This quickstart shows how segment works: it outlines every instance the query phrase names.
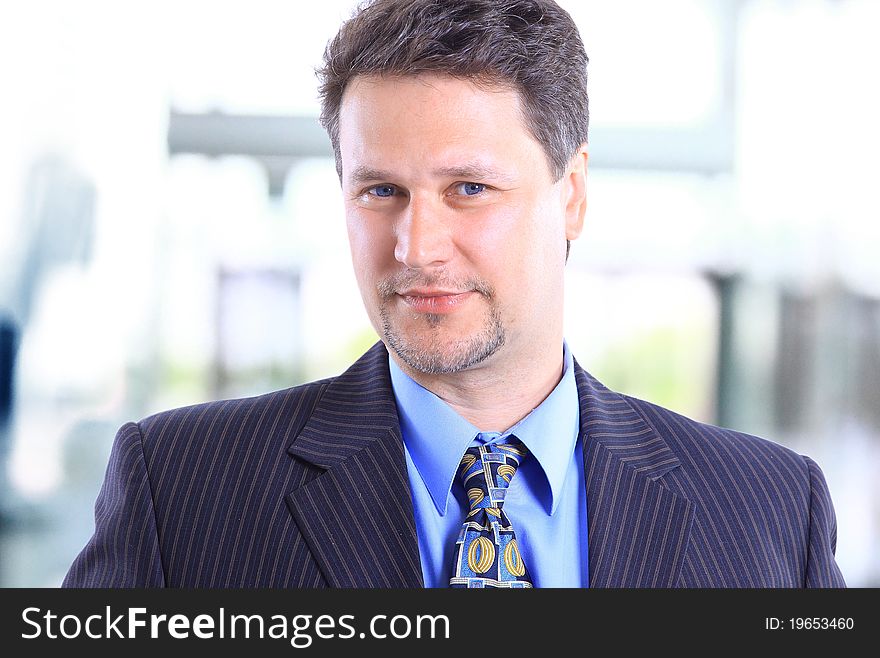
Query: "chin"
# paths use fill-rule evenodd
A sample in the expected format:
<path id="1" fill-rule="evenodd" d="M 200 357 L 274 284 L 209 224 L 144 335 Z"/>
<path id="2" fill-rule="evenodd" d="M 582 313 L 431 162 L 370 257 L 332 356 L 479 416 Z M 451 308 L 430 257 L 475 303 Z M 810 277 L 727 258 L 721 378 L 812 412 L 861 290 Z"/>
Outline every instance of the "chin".
<path id="1" fill-rule="evenodd" d="M 403 335 L 391 329 L 383 332 L 386 346 L 414 371 L 433 375 L 452 374 L 466 370 L 480 364 L 498 351 L 504 345 L 504 331 L 476 332 L 472 335 L 444 337 L 436 334 L 430 335 Z"/>

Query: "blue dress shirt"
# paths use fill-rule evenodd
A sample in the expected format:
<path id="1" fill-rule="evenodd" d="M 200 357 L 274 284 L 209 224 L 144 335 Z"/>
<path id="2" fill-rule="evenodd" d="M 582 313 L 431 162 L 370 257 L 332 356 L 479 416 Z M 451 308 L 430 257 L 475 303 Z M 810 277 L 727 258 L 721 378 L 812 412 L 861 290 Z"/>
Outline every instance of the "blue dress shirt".
<path id="1" fill-rule="evenodd" d="M 390 374 L 399 414 L 413 504 L 425 587 L 447 587 L 454 559 L 456 539 L 469 506 L 463 487 L 455 479 L 458 466 L 467 447 L 473 443 L 492 443 L 513 434 L 531 451 L 514 476 L 505 497 L 504 509 L 515 531 L 521 554 L 536 587 L 588 587 L 587 511 L 582 446 L 579 438 L 580 412 L 572 356 L 563 342 L 563 376 L 549 396 L 536 408 L 514 426 L 503 431 L 481 432 L 445 402 L 413 380 L 389 357 Z"/>

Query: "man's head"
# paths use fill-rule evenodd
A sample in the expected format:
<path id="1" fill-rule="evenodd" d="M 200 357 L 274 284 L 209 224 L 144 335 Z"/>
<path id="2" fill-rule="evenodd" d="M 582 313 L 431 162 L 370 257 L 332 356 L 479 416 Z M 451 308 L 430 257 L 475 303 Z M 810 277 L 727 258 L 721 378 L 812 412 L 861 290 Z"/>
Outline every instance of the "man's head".
<path id="1" fill-rule="evenodd" d="M 414 372 L 445 375 L 487 364 L 500 352 L 514 361 L 532 359 L 561 336 L 563 271 L 569 241 L 580 233 L 584 216 L 587 120 L 586 56 L 570 16 L 550 2 L 379 0 L 361 9 L 328 45 L 322 74 L 323 122 L 331 136 L 344 196 L 348 229 L 356 275 L 371 322 L 400 362 Z"/>
<path id="2" fill-rule="evenodd" d="M 543 148 L 555 180 L 562 176 L 569 160 L 588 137 L 587 57 L 574 21 L 552 0 L 378 0 L 365 4 L 339 31 L 325 51 L 323 68 L 319 72 L 322 104 L 321 121 L 329 135 L 335 153 L 337 172 L 342 176 L 339 136 L 340 110 L 345 89 L 356 77 L 393 77 L 423 74 L 446 75 L 496 87 L 508 87 L 520 93 L 524 123 Z"/>

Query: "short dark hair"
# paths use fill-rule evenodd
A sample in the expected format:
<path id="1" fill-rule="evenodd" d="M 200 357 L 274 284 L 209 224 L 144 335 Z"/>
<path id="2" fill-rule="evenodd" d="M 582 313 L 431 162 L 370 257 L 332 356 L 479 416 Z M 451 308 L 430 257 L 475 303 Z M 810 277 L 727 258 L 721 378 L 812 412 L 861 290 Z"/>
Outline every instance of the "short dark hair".
<path id="1" fill-rule="evenodd" d="M 326 47 L 323 67 L 318 70 L 322 108 L 320 121 L 329 134 L 335 155 L 337 172 L 342 176 L 339 136 L 340 107 L 346 86 L 357 76 L 401 76 L 427 73 L 442 74 L 471 80 L 478 84 L 511 86 L 520 93 L 525 124 L 544 149 L 554 179 L 561 178 L 571 157 L 587 139 L 589 118 L 587 87 L 587 56 L 576 26 L 568 13 L 551 0 L 375 0 L 362 4 Z"/>

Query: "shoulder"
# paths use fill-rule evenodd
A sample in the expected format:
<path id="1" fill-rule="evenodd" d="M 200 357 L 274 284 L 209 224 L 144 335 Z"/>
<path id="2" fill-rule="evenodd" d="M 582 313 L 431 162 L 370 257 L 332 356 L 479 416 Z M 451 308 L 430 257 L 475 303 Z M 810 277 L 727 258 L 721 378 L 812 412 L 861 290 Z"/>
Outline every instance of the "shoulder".
<path id="1" fill-rule="evenodd" d="M 327 378 L 284 389 L 250 397 L 212 401 L 172 409 L 153 414 L 134 424 L 140 430 L 146 455 L 167 449 L 174 452 L 185 447 L 191 449 L 194 444 L 210 444 L 216 447 L 232 447 L 225 444 L 258 441 L 278 442 L 280 448 L 287 448 L 283 442 L 292 440 L 308 419 L 327 388 L 336 378 Z"/>
<path id="2" fill-rule="evenodd" d="M 138 429 L 142 437 L 145 456 L 168 459 L 195 451 L 216 454 L 224 453 L 223 460 L 258 444 L 263 451 L 285 452 L 320 405 L 334 407 L 349 404 L 354 400 L 376 398 L 377 394 L 390 389 L 386 351 L 382 343 L 378 342 L 340 375 L 252 397 L 214 401 L 177 408 L 151 415 L 129 427 Z"/>
<path id="3" fill-rule="evenodd" d="M 625 395 L 621 395 L 667 444 L 688 472 L 700 475 L 710 481 L 765 482 L 771 479 L 780 485 L 784 483 L 805 493 L 809 490 L 811 470 L 816 465 L 810 459 L 789 448 L 771 440 L 743 432 L 698 421 L 655 404 Z"/>
<path id="4" fill-rule="evenodd" d="M 809 482 L 811 463 L 809 459 L 780 443 L 745 432 L 698 421 L 659 405 L 609 389 L 575 363 L 582 414 L 587 413 L 588 424 L 590 415 L 610 432 L 614 431 L 614 426 L 626 426 L 627 430 L 620 436 L 631 436 L 633 441 L 648 441 L 655 447 L 662 445 L 662 452 L 669 451 L 664 458 L 670 466 L 683 466 L 686 471 L 700 473 L 711 471 L 718 473 L 738 471 L 755 477 L 778 473 L 804 484 Z"/>

